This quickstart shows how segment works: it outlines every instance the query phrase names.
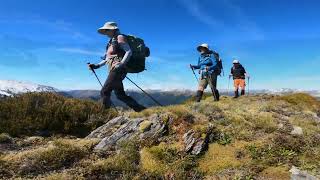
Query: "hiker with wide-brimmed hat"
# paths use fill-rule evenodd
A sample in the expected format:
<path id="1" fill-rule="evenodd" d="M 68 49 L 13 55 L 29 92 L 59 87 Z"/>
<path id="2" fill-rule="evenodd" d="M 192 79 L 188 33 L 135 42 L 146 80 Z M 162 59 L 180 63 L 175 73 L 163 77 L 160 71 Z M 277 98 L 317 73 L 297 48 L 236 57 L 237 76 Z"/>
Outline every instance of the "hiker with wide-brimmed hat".
<path id="1" fill-rule="evenodd" d="M 197 47 L 197 50 L 200 54 L 197 65 L 191 65 L 189 66 L 193 69 L 199 69 L 200 79 L 198 86 L 198 89 L 196 97 L 196 101 L 200 103 L 204 91 L 207 87 L 209 83 L 209 85 L 212 91 L 213 96 L 215 101 L 219 101 L 219 96 L 220 98 L 219 92 L 217 89 L 217 79 L 218 75 L 222 72 L 218 65 L 218 59 L 217 61 L 214 55 L 214 52 L 210 49 L 208 44 L 201 44 L 201 45 Z"/>
<path id="2" fill-rule="evenodd" d="M 116 96 L 120 100 L 127 104 L 128 106 L 136 111 L 141 111 L 145 109 L 145 107 L 139 104 L 132 98 L 125 93 L 122 80 L 123 81 L 127 73 L 126 69 L 126 65 L 130 59 L 132 55 L 132 51 L 127 41 L 126 36 L 121 34 L 117 24 L 114 22 L 106 22 L 104 26 L 98 29 L 98 32 L 103 35 L 107 35 L 110 39 L 107 45 L 106 49 L 106 53 L 103 59 L 100 63 L 96 64 L 89 64 L 89 69 L 96 69 L 101 67 L 107 64 L 109 68 L 109 74 L 105 83 L 101 91 L 101 96 L 103 100 L 103 104 L 106 108 L 110 108 L 111 104 L 111 92 L 114 90 Z"/>
<path id="3" fill-rule="evenodd" d="M 231 75 L 230 73 L 229 77 L 233 77 L 234 83 L 234 89 L 235 87 L 234 94 L 235 92 L 234 98 L 238 98 L 239 96 L 239 87 L 241 90 L 241 96 L 245 95 L 245 89 L 246 85 L 245 78 L 249 76 L 246 71 L 244 67 L 240 64 L 239 60 L 235 59 L 234 61 L 233 59 L 233 67 L 231 69 Z"/>

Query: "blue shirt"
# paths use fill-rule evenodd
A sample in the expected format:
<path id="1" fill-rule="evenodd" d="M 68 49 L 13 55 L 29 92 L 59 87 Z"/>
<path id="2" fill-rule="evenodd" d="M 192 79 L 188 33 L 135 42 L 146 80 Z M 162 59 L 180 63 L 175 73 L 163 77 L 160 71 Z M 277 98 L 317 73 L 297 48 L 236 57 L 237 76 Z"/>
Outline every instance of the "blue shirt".
<path id="1" fill-rule="evenodd" d="M 208 74 L 212 74 L 216 69 L 217 67 L 217 63 L 213 54 L 214 53 L 208 53 L 204 54 L 201 54 L 198 60 L 198 65 L 193 66 L 194 69 L 200 69 L 202 77 L 208 75 Z M 208 68 L 208 71 L 205 69 Z"/>

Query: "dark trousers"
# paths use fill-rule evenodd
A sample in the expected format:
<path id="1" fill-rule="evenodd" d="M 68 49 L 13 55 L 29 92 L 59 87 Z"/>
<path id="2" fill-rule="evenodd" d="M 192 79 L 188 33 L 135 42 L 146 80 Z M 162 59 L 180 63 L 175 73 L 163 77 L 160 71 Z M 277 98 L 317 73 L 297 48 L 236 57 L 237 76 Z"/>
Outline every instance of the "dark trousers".
<path id="1" fill-rule="evenodd" d="M 111 92 L 114 90 L 116 97 L 123 102 L 136 111 L 140 111 L 144 109 L 145 109 L 145 107 L 139 104 L 132 98 L 125 93 L 122 80 L 123 81 L 127 74 L 124 69 L 120 69 L 116 71 L 114 70 L 109 72 L 109 74 L 105 83 L 101 91 L 101 95 L 103 102 L 104 107 L 106 108 L 110 108 L 111 104 Z"/>
<path id="2" fill-rule="evenodd" d="M 213 73 L 208 77 L 209 79 L 209 85 L 212 91 L 213 96 L 215 101 L 219 101 L 220 97 L 219 91 L 218 91 L 217 87 L 217 83 L 218 75 L 214 73 Z"/>
<path id="3" fill-rule="evenodd" d="M 199 83 L 199 87 L 198 89 L 196 101 L 199 102 L 201 100 L 203 93 L 203 91 L 207 88 L 208 84 L 210 87 L 215 101 L 219 101 L 220 95 L 218 90 L 217 89 L 217 79 L 218 75 L 215 73 L 213 73 L 205 77 L 202 77 Z"/>

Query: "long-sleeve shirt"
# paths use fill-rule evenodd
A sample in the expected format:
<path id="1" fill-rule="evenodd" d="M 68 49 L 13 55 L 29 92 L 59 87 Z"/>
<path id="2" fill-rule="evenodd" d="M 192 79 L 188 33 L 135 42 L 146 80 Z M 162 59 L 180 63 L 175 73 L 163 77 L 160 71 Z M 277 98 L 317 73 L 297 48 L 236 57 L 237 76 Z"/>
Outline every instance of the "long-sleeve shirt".
<path id="1" fill-rule="evenodd" d="M 233 79 L 245 79 L 246 73 L 246 71 L 244 67 L 240 64 L 234 64 L 234 65 L 231 69 L 231 74 L 233 77 Z"/>
<path id="2" fill-rule="evenodd" d="M 115 65 L 120 63 L 120 65 L 125 65 L 130 59 L 132 55 L 132 53 L 131 49 L 129 45 L 125 40 L 126 40 L 124 35 L 119 34 L 121 33 L 116 33 L 118 34 L 112 38 L 111 39 L 108 44 L 106 49 L 106 53 L 104 58 L 101 62 L 96 65 L 99 67 L 100 67 L 106 64 L 110 65 L 109 66 L 109 69 Z M 118 41 L 121 40 L 123 41 Z"/>
<path id="3" fill-rule="evenodd" d="M 198 64 L 194 66 L 192 66 L 196 69 L 200 69 L 201 74 L 202 78 L 203 76 L 207 76 L 208 74 L 212 74 L 217 68 L 217 63 L 213 54 L 212 53 L 209 53 L 205 54 L 201 54 L 198 60 Z"/>

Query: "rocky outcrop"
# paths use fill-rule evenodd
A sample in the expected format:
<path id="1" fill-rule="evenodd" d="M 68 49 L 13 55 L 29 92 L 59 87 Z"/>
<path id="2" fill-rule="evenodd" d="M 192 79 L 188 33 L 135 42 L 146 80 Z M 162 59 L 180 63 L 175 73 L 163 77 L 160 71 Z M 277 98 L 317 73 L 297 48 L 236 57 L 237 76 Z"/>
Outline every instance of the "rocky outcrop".
<path id="1" fill-rule="evenodd" d="M 134 119 L 126 117 L 121 116 L 113 119 L 107 123 L 97 129 L 85 138 L 98 138 L 102 139 L 99 144 L 94 149 L 98 151 L 101 150 L 109 150 L 115 147 L 121 142 L 125 140 L 129 140 L 134 138 L 143 139 L 151 138 L 156 139 L 162 136 L 167 132 L 168 126 L 168 121 L 164 122 L 161 115 L 156 114 L 146 118 L 136 118 Z"/>
<path id="2" fill-rule="evenodd" d="M 185 147 L 184 151 L 193 155 L 198 155 L 207 150 L 208 148 L 209 143 L 213 142 L 213 141 L 217 140 L 217 136 L 219 136 L 218 132 L 215 132 L 213 126 L 209 125 L 207 128 L 206 132 L 203 137 L 200 133 L 200 135 L 192 129 L 185 133 L 183 137 Z"/>
<path id="3" fill-rule="evenodd" d="M 291 175 L 291 180 L 317 180 L 319 179 L 314 176 L 309 174 L 305 171 L 302 171 L 297 168 L 298 167 L 292 166 L 291 171 L 290 169 Z"/>
<path id="4" fill-rule="evenodd" d="M 293 130 L 291 132 L 292 135 L 303 135 L 303 129 L 301 127 L 297 126 L 293 126 Z"/>

